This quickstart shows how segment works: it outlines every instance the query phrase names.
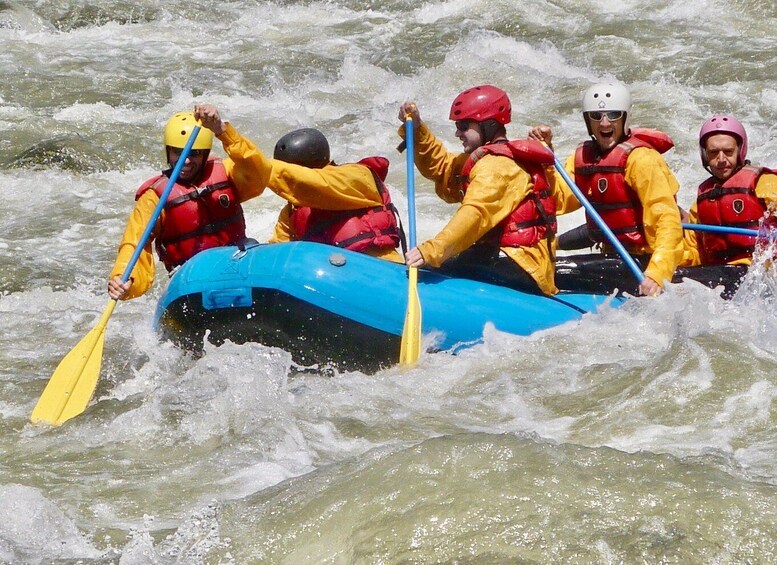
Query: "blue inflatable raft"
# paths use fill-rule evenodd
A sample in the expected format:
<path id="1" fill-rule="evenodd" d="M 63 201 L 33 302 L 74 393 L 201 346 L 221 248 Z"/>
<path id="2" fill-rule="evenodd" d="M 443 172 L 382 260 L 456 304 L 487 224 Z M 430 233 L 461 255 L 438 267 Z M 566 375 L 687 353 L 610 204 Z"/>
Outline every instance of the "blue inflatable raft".
<path id="1" fill-rule="evenodd" d="M 227 340 L 238 343 L 255 342 L 286 349 L 301 366 L 331 364 L 338 367 L 372 370 L 397 363 L 407 301 L 407 271 L 405 266 L 321 244 L 298 242 L 256 246 L 241 250 L 235 247 L 212 248 L 193 257 L 174 274 L 156 310 L 155 325 L 163 336 L 190 350 L 200 350 L 207 331 L 209 341 L 219 344 Z M 418 290 L 422 311 L 422 332 L 437 336 L 433 347 L 438 350 L 453 350 L 480 342 L 487 322 L 502 332 L 524 335 L 579 319 L 611 300 L 618 305 L 623 299 L 600 294 L 564 292 L 554 297 L 539 296 L 469 279 L 449 277 L 433 271 L 419 270 Z"/>

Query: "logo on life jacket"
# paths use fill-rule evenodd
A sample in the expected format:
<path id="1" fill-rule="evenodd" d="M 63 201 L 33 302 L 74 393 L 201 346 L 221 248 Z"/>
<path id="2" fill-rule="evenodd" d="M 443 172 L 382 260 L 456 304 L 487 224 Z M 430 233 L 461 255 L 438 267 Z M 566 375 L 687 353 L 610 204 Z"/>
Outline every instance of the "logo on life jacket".
<path id="1" fill-rule="evenodd" d="M 744 200 L 740 199 L 737 199 L 732 202 L 733 211 L 734 210 L 736 214 L 740 214 L 744 211 L 745 205 Z"/>
<path id="2" fill-rule="evenodd" d="M 224 208 L 228 208 L 230 205 L 230 199 L 228 195 L 227 194 L 223 194 L 219 196 L 218 201 L 220 205 Z"/>
<path id="3" fill-rule="evenodd" d="M 600 178 L 597 183 L 597 187 L 600 193 L 604 194 L 608 187 L 608 182 L 606 178 Z"/>

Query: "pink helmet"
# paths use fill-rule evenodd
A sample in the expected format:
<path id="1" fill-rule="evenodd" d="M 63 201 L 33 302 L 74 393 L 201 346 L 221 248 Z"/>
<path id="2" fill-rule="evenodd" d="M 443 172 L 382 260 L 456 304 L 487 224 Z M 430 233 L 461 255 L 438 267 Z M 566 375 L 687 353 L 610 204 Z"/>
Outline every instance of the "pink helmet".
<path id="1" fill-rule="evenodd" d="M 492 119 L 503 125 L 510 123 L 511 119 L 511 103 L 506 92 L 492 85 L 482 85 L 471 88 L 460 93 L 453 101 L 450 112 L 449 119 L 454 120 L 473 120 L 479 122 Z"/>
<path id="2" fill-rule="evenodd" d="M 728 134 L 736 138 L 738 145 L 738 165 L 745 165 L 748 147 L 747 134 L 742 124 L 734 117 L 730 115 L 722 115 L 718 114 L 713 116 L 704 122 L 699 133 L 699 139 L 700 153 L 703 166 L 707 169 L 708 161 L 704 144 L 707 137 L 711 135 L 721 133 Z"/>

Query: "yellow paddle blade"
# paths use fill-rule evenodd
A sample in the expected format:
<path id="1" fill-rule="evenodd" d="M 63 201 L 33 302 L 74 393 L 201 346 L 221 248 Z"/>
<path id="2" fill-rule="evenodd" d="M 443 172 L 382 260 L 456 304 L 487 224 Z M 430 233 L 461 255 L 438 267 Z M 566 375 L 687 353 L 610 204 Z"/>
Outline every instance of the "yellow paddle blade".
<path id="1" fill-rule="evenodd" d="M 51 377 L 31 415 L 31 422 L 44 422 L 53 425 L 60 425 L 69 419 L 82 413 L 85 409 L 92 397 L 99 378 L 107 323 L 116 305 L 116 300 L 111 300 L 96 326 L 64 357 Z"/>
<path id="2" fill-rule="evenodd" d="M 400 354 L 400 363 L 408 365 L 416 363 L 420 357 L 421 352 L 422 334 L 421 306 L 417 290 L 417 268 L 409 267 L 409 276 L 408 301 L 402 336 Z"/>

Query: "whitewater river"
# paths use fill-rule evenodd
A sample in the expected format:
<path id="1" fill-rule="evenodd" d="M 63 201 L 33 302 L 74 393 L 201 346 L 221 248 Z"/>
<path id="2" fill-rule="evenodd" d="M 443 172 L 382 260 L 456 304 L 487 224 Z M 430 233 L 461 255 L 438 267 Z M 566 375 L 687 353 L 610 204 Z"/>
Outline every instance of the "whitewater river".
<path id="1" fill-rule="evenodd" d="M 117 306 L 107 329 L 102 371 L 94 401 L 83 415 L 56 429 L 30 424 L 30 413 L 57 364 L 93 326 L 107 305 L 106 280 L 138 186 L 162 167 L 161 129 L 169 116 L 198 102 L 214 102 L 257 146 L 270 153 L 278 137 L 293 128 L 315 126 L 326 132 L 338 163 L 378 154 L 391 158 L 390 187 L 402 215 L 407 209 L 403 156 L 395 152 L 398 105 L 410 98 L 451 150 L 459 147 L 447 112 L 452 98 L 465 87 L 491 82 L 510 92 L 514 110 L 508 134 L 521 138 L 537 122 L 553 125 L 557 150 L 565 157 L 586 134 L 579 107 L 582 92 L 595 81 L 622 80 L 634 90 L 633 124 L 667 131 L 677 144 L 666 157 L 682 184 L 678 201 L 687 207 L 704 175 L 695 137 L 703 120 L 715 112 L 733 112 L 748 126 L 752 161 L 777 167 L 776 4 L 763 0 L 528 0 L 419 1 L 395 0 L 205 1 L 32 0 L 0 2 L 0 541 L 0 563 L 286 563 L 768 563 L 777 560 L 777 312 L 774 277 L 758 268 L 732 302 L 724 302 L 712 291 L 690 283 L 673 286 L 658 299 L 642 299 L 530 337 L 508 336 L 486 328 L 483 344 L 458 355 L 426 354 L 414 369 L 390 368 L 375 374 L 296 371 L 287 352 L 254 344 L 211 347 L 198 359 L 157 338 L 151 327 L 154 308 L 167 280 L 163 272 L 149 295 Z M 438 200 L 430 183 L 417 176 L 419 241 L 434 235 L 456 209 Z M 266 241 L 283 201 L 269 192 L 245 205 L 250 236 Z M 561 221 L 564 229 L 580 222 L 574 215 Z"/>

